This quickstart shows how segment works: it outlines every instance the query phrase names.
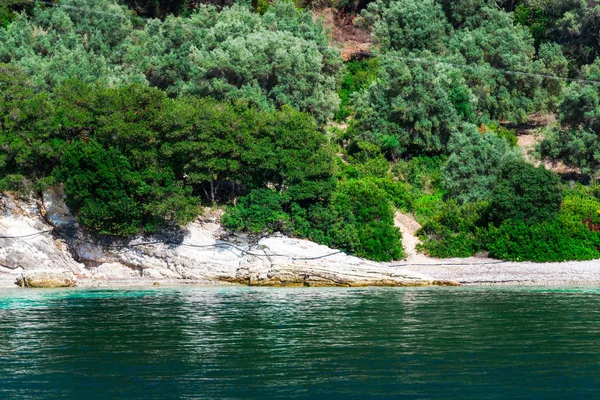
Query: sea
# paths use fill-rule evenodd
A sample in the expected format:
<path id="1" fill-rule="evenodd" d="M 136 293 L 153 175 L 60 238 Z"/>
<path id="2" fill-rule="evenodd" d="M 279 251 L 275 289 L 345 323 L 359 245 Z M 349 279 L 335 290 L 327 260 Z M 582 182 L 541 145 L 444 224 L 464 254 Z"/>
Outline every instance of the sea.
<path id="1" fill-rule="evenodd" d="M 600 287 L 530 287 L 306 288 L 196 287 L 105 289 L 0 289 L 0 399 L 600 399 Z"/>

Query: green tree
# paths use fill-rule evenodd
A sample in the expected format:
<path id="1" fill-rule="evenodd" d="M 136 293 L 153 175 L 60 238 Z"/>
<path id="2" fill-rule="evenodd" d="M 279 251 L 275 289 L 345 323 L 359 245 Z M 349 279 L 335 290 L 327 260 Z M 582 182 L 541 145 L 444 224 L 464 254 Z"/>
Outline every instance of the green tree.
<path id="1" fill-rule="evenodd" d="M 141 232 L 151 233 L 167 224 L 186 224 L 197 216 L 198 208 L 194 199 L 191 195 L 191 188 L 185 188 L 175 180 L 173 173 L 167 169 L 148 170 L 141 172 L 133 169 L 125 156 L 115 148 L 102 148 L 97 142 L 73 142 L 66 150 L 59 167 L 55 172 L 57 179 L 65 184 L 66 200 L 67 204 L 81 223 L 99 233 L 123 236 L 128 236 Z"/>
<path id="2" fill-rule="evenodd" d="M 84 0 L 62 0 L 59 7 L 42 8 L 39 4 L 34 7 L 31 17 L 19 15 L 14 22 L 4 29 L 0 28 L 0 62 L 9 62 L 19 66 L 30 76 L 32 84 L 39 89 L 47 89 L 52 88 L 69 79 L 77 79 L 84 82 L 98 82 L 108 86 L 126 82 L 144 82 L 145 78 L 134 70 L 130 70 L 123 61 L 123 43 L 133 30 L 133 25 L 125 9 L 116 4 L 114 0 L 99 0 L 91 3 Z"/>
<path id="3" fill-rule="evenodd" d="M 447 45 L 447 39 L 452 29 L 448 23 L 440 4 L 434 0 L 423 0 L 419 1 L 409 0 L 380 0 L 369 3 L 366 9 L 362 11 L 361 18 L 357 23 L 371 29 L 374 40 L 380 47 L 382 51 L 386 51 L 406 49 L 411 50 L 429 50 L 435 53 L 442 52 Z"/>
<path id="4" fill-rule="evenodd" d="M 425 152 L 445 152 L 448 141 L 463 122 L 478 123 L 500 120 L 524 122 L 532 112 L 553 108 L 562 90 L 562 85 L 539 76 L 539 72 L 550 72 L 557 68 L 564 75 L 566 62 L 558 47 L 545 46 L 537 59 L 533 40 L 528 30 L 514 24 L 511 15 L 483 1 L 462 1 L 457 5 L 434 1 L 418 2 L 399 0 L 383 0 L 370 4 L 363 17 L 373 25 L 373 38 L 379 43 L 382 54 L 380 58 L 381 65 L 377 82 L 355 99 L 356 119 L 354 134 L 358 140 L 367 140 L 378 144 L 392 156 Z"/>
<path id="5" fill-rule="evenodd" d="M 278 108 L 286 103 L 301 111 L 310 112 L 322 123 L 337 110 L 339 103 L 337 94 L 338 76 L 342 67 L 342 62 L 338 52 L 329 47 L 329 39 L 322 25 L 314 21 L 310 13 L 297 10 L 291 2 L 280 1 L 273 4 L 264 15 L 254 14 L 247 7 L 239 6 L 227 7 L 220 11 L 213 7 L 201 7 L 188 18 L 170 17 L 163 22 L 152 21 L 133 37 L 129 45 L 128 62 L 141 68 L 151 84 L 177 94 L 189 94 L 214 97 L 223 100 L 247 100 L 265 109 Z"/>
<path id="6" fill-rule="evenodd" d="M 600 168 L 600 89 L 595 85 L 574 83 L 566 90 L 559 108 L 559 126 L 552 126 L 547 129 L 545 137 L 540 146 L 541 155 L 546 158 L 554 160 L 561 160 L 568 166 L 580 168 L 583 173 L 596 176 Z M 582 73 L 587 79 L 594 80 L 600 78 L 600 61 L 598 60 L 592 65 L 584 67 Z"/>
<path id="7" fill-rule="evenodd" d="M 381 56 L 381 65 L 377 84 L 371 86 L 360 96 L 355 99 L 356 119 L 352 129 L 355 140 L 366 140 L 377 144 L 394 158 L 403 153 L 413 154 L 424 152 L 440 152 L 444 151 L 450 136 L 457 131 L 462 119 L 469 118 L 475 100 L 459 71 L 440 64 L 412 63 L 401 58 L 399 53 L 391 52 Z"/>
<path id="8" fill-rule="evenodd" d="M 560 181 L 556 175 L 542 166 L 536 167 L 523 161 L 506 163 L 501 170 L 495 186 L 491 194 L 487 217 L 491 221 L 497 224 L 509 219 L 531 223 L 550 220 L 555 217 L 559 210 L 564 196 L 563 191 L 559 185 Z"/>
<path id="9" fill-rule="evenodd" d="M 486 200 L 497 182 L 498 175 L 505 164 L 523 160 L 519 149 L 512 148 L 505 139 L 491 132 L 478 132 L 474 126 L 467 125 L 461 132 L 453 135 L 448 146 L 450 153 L 448 160 L 442 169 L 444 184 L 450 195 L 463 202 Z"/>

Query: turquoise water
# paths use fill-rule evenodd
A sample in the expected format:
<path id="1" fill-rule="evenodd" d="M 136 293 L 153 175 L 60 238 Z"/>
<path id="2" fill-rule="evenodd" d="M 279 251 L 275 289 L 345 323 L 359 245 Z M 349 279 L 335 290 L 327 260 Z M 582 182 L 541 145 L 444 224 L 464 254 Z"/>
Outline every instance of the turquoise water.
<path id="1" fill-rule="evenodd" d="M 600 289 L 462 288 L 342 289 L 286 289 L 231 287 L 127 290 L 0 290 L 0 399 L 25 398 L 122 398 L 155 399 L 317 398 L 496 399 L 513 398 L 600 399 Z"/>

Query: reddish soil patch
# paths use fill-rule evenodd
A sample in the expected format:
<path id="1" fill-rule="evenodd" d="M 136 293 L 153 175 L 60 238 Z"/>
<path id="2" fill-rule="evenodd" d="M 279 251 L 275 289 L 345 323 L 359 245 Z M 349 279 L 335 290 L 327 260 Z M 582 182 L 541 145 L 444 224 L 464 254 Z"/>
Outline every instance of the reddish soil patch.
<path id="1" fill-rule="evenodd" d="M 370 34 L 361 30 L 356 28 L 353 23 L 356 16 L 341 12 L 331 8 L 326 8 L 314 11 L 315 18 L 322 18 L 323 24 L 331 31 L 331 40 L 333 45 L 340 48 L 342 57 L 347 61 L 353 58 L 358 54 L 364 53 L 368 53 L 371 42 Z"/>

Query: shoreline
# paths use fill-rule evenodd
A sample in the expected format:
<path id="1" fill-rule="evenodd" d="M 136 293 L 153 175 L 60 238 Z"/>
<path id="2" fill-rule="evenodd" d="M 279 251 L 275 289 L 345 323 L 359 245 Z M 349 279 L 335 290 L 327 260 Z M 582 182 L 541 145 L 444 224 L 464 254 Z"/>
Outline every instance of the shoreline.
<path id="1" fill-rule="evenodd" d="M 443 282 L 456 282 L 463 286 L 600 286 L 600 260 L 558 262 L 552 263 L 514 262 L 479 258 L 453 259 L 433 259 L 420 255 L 421 262 L 396 264 L 387 265 L 391 272 L 398 269 L 428 276 L 443 283 L 435 286 L 444 286 Z M 214 287 L 219 286 L 238 286 L 301 287 L 304 285 L 283 283 L 273 284 L 248 284 L 223 280 L 186 279 L 134 277 L 112 279 L 108 278 L 93 278 L 83 277 L 77 279 L 77 288 L 122 288 L 145 287 L 198 286 Z M 5 272 L 0 272 L 0 288 L 19 288 L 16 284 L 16 275 Z M 340 285 L 322 285 L 322 287 L 368 287 L 387 286 L 381 285 L 348 286 Z"/>
<path id="2" fill-rule="evenodd" d="M 436 260 L 428 259 L 429 263 L 413 264 L 406 264 L 405 268 L 411 271 L 431 276 L 436 279 L 456 281 L 466 286 L 600 286 L 600 260 L 555 262 L 551 263 L 517 262 L 472 258 L 463 259 L 448 259 Z"/>
<path id="3" fill-rule="evenodd" d="M 0 195 L 0 288 L 15 288 L 17 277 L 24 273 L 43 273 L 67 273 L 59 278 L 82 287 L 148 287 L 154 285 L 237 285 L 287 287 L 309 286 L 313 287 L 450 286 L 462 285 L 471 286 L 513 286 L 517 285 L 540 286 L 600 286 L 600 260 L 550 263 L 508 262 L 486 258 L 467 258 L 435 259 L 416 252 L 418 240 L 414 233 L 418 225 L 411 217 L 397 213 L 397 225 L 402 230 L 407 259 L 396 262 L 375 262 L 352 256 L 320 244 L 277 234 L 258 238 L 234 234 L 223 229 L 219 216 L 209 212 L 180 231 L 157 238 L 135 237 L 123 243 L 106 242 L 89 235 L 78 226 L 63 201 L 65 195 L 59 190 L 45 192 L 42 198 L 19 199 L 8 194 Z M 60 229 L 69 229 L 72 235 L 60 235 Z"/>

